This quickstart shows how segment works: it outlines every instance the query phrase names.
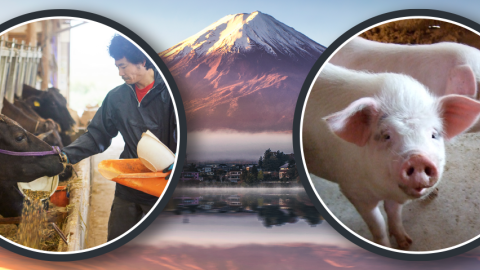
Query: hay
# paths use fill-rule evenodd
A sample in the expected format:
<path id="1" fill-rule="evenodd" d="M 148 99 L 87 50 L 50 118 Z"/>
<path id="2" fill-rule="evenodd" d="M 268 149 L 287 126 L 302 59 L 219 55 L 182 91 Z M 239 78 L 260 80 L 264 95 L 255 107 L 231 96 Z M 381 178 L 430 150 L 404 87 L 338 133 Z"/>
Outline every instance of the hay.
<path id="1" fill-rule="evenodd" d="M 47 221 L 43 200 L 49 198 L 49 191 L 33 191 L 29 189 L 23 189 L 24 194 L 30 199 L 24 199 L 22 214 L 22 220 L 18 227 L 17 238 L 17 243 L 31 248 L 40 249 L 40 243 L 42 240 Z"/>
<path id="2" fill-rule="evenodd" d="M 70 193 L 70 203 L 65 207 L 58 207 L 50 202 L 48 207 L 49 211 L 42 210 L 46 217 L 43 221 L 43 225 L 36 227 L 30 231 L 40 232 L 41 238 L 35 243 L 37 249 L 48 251 L 67 251 L 81 249 L 86 240 L 86 231 L 87 225 L 84 217 L 88 211 L 89 197 L 89 175 L 90 171 L 89 162 L 89 158 L 74 166 L 83 167 L 79 177 L 74 175 L 68 180 L 61 183 L 66 186 Z M 14 242 L 19 243 L 19 228 L 23 225 L 7 224 L 0 224 L 0 235 Z M 68 245 L 64 243 L 51 224 L 53 221 L 67 237 Z M 40 207 L 43 208 L 43 203 Z"/>

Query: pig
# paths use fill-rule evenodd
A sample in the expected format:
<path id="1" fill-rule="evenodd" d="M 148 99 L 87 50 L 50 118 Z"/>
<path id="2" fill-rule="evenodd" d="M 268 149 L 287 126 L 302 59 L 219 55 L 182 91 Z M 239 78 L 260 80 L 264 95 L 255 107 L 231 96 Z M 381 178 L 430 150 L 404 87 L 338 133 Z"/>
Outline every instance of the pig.
<path id="1" fill-rule="evenodd" d="M 399 249 L 409 250 L 412 240 L 403 227 L 401 210 L 404 203 L 427 196 L 439 183 L 444 169 L 445 161 L 445 150 L 444 141 L 449 140 L 465 131 L 478 119 L 480 112 L 480 102 L 464 96 L 454 94 L 437 97 L 431 94 L 425 86 L 409 76 L 395 73 L 369 73 L 351 70 L 327 63 L 314 84 L 308 97 L 303 118 L 302 137 L 303 151 L 308 172 L 338 184 L 341 191 L 357 210 L 370 229 L 374 242 L 387 247 L 391 246 L 387 232 L 385 221 L 380 211 L 379 204 L 383 201 L 387 216 L 389 232 L 396 240 Z"/>
<path id="2" fill-rule="evenodd" d="M 356 37 L 347 43 L 331 58 L 330 63 L 355 70 L 364 70 L 372 72 L 389 72 L 405 74 L 409 75 L 423 84 L 433 93 L 437 96 L 452 94 L 464 95 L 479 100 L 480 66 L 480 50 L 463 44 L 447 42 L 425 45 L 403 45 L 377 42 L 364 39 L 360 37 Z M 468 132 L 480 132 L 480 122 L 477 122 Z"/>

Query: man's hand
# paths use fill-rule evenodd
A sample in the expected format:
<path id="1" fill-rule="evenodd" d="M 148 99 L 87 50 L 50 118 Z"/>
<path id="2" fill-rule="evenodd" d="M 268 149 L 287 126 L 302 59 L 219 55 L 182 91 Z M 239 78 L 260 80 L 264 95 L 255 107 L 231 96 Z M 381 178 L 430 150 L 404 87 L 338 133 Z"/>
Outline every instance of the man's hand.
<path id="1" fill-rule="evenodd" d="M 173 168 L 174 163 L 172 163 L 172 164 L 164 169 L 163 172 L 164 173 L 170 172 L 165 178 L 167 180 L 169 180 L 171 174 L 171 171 Z"/>
<path id="2" fill-rule="evenodd" d="M 69 164 L 68 156 L 62 151 L 60 155 L 61 162 L 64 164 L 65 167 L 68 163 Z"/>

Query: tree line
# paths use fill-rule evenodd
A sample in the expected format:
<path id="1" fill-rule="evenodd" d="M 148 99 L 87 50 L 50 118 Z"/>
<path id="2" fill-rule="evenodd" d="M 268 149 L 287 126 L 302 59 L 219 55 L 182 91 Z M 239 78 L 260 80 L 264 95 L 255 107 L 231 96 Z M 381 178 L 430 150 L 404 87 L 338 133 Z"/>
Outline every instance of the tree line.
<path id="1" fill-rule="evenodd" d="M 290 158 L 290 156 L 278 150 L 274 153 L 269 147 L 264 153 L 258 160 L 258 167 L 254 165 L 250 170 L 243 170 L 239 179 L 248 184 L 256 184 L 260 182 L 270 180 L 271 175 L 263 173 L 268 171 L 271 172 L 279 172 L 280 166 L 281 166 L 288 162 L 287 178 L 292 179 L 296 179 L 298 176 L 298 172 L 295 165 L 295 160 Z M 262 170 L 257 169 L 261 168 Z"/>

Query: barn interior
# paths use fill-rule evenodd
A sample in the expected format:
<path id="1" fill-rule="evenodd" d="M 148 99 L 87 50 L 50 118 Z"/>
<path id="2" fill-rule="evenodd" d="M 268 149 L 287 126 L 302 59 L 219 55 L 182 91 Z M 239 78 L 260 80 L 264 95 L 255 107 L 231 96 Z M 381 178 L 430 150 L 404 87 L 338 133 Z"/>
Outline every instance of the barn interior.
<path id="1" fill-rule="evenodd" d="M 478 181 L 478 165 L 480 161 L 480 133 L 466 133 L 446 143 L 446 156 L 447 160 L 443 176 L 438 188 L 438 195 L 414 201 L 404 206 L 402 213 L 404 227 L 413 241 L 409 251 L 429 251 L 446 249 L 458 246 L 477 238 L 480 234 L 480 215 L 478 214 L 480 202 L 480 185 Z M 437 20 L 415 19 L 397 21 L 384 24 L 366 31 L 359 36 L 364 38 L 380 42 L 402 44 L 428 44 L 440 42 L 456 42 L 468 45 L 480 49 L 480 35 L 455 24 Z M 337 219 L 358 236 L 369 241 L 373 239 L 367 226 L 354 207 L 340 191 L 337 184 L 315 176 L 311 174 L 311 179 L 321 199 L 330 211 Z M 397 247 L 394 237 L 390 237 L 393 248 Z M 385 218 L 386 216 L 382 205 L 382 213 Z"/>
<path id="2" fill-rule="evenodd" d="M 48 135 L 58 132 L 61 139 L 58 145 L 66 146 L 85 132 L 87 125 L 94 115 L 101 101 L 109 90 L 122 82 L 118 76 L 115 66 L 106 49 L 115 31 L 100 24 L 74 19 L 49 19 L 30 22 L 11 29 L 0 36 L 0 109 L 3 114 L 12 113 L 8 108 L 18 109 L 19 104 L 28 105 L 35 111 L 43 106 L 50 107 L 59 105 L 37 99 L 30 103 L 31 93 L 40 93 L 47 100 L 47 93 L 66 101 L 67 113 L 76 123 L 66 127 L 55 120 L 55 130 Z M 49 221 L 53 221 L 62 232 L 58 233 L 51 228 L 44 232 L 47 236 L 41 249 L 51 251 L 73 251 L 94 247 L 107 242 L 107 226 L 111 203 L 114 197 L 115 183 L 102 177 L 98 172 L 97 164 L 104 159 L 117 159 L 123 149 L 123 140 L 119 134 L 114 140 L 111 147 L 104 153 L 87 158 L 73 166 L 73 170 L 65 175 L 49 205 Z M 0 216 L 0 235 L 11 241 L 16 241 L 17 224 L 21 221 L 18 217 L 5 218 Z M 33 119 L 32 132 L 27 128 L 28 124 L 22 125 L 23 121 L 16 121 L 28 131 L 37 134 L 45 118 L 35 118 L 29 115 Z M 94 92 L 96 100 L 93 102 L 85 97 Z M 103 81 L 100 86 L 88 81 Z M 109 67 L 108 71 L 103 72 L 105 66 Z M 22 110 L 13 112 L 22 113 Z M 100 87 L 103 92 L 96 89 Z"/>

